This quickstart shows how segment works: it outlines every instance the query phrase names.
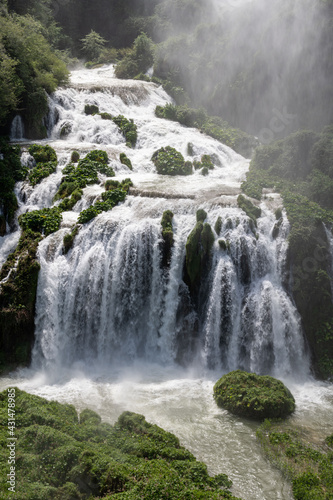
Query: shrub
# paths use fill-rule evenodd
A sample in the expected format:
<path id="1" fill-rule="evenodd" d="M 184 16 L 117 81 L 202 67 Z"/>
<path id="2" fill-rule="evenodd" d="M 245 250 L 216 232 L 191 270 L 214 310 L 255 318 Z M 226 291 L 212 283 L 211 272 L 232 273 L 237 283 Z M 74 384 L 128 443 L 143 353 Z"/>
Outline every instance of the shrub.
<path id="1" fill-rule="evenodd" d="M 158 173 L 162 175 L 190 175 L 192 172 L 192 166 L 191 162 L 185 162 L 183 156 L 175 149 L 169 146 L 156 151 L 151 158 L 153 162 L 156 167 Z"/>
<path id="2" fill-rule="evenodd" d="M 58 230 L 62 219 L 60 208 L 56 207 L 54 208 L 45 208 L 41 210 L 37 210 L 29 212 L 22 214 L 19 218 L 19 223 L 21 227 L 25 230 L 29 230 L 42 233 L 48 235 Z"/>
<path id="3" fill-rule="evenodd" d="M 33 156 L 37 164 L 38 163 L 57 162 L 57 157 L 56 153 L 54 149 L 48 145 L 42 146 L 43 145 L 32 144 L 28 149 L 29 153 Z"/>
<path id="4" fill-rule="evenodd" d="M 71 154 L 71 160 L 69 160 L 73 163 L 77 163 L 78 162 L 80 158 L 80 154 L 76 151 L 73 151 Z"/>
<path id="5" fill-rule="evenodd" d="M 214 397 L 218 406 L 222 407 L 239 416 L 256 419 L 275 418 L 285 418 L 295 410 L 295 401 L 292 395 L 282 382 L 270 376 L 262 376 L 251 373 L 247 373 L 241 370 L 237 370 L 225 375 L 217 381 L 214 387 Z"/>
<path id="6" fill-rule="evenodd" d="M 113 122 L 117 125 L 123 134 L 126 140 L 126 145 L 133 148 L 135 147 L 137 139 L 137 127 L 134 123 L 132 119 L 128 120 L 123 115 L 119 115 L 117 116 L 112 118 Z"/>
<path id="7" fill-rule="evenodd" d="M 126 155 L 125 153 L 121 153 L 120 156 L 120 162 L 125 165 L 131 170 L 133 170 L 132 164 L 130 160 Z"/>
<path id="8" fill-rule="evenodd" d="M 43 179 L 47 177 L 51 174 L 55 172 L 57 167 L 57 162 L 53 161 L 48 161 L 50 162 L 43 163 L 39 162 L 29 173 L 28 175 L 28 179 L 31 185 L 34 186 L 39 183 Z"/>

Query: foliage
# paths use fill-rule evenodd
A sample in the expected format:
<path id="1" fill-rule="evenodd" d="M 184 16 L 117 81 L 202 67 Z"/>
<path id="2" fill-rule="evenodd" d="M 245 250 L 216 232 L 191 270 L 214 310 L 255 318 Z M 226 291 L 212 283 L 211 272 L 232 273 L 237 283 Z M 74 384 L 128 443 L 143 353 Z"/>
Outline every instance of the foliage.
<path id="1" fill-rule="evenodd" d="M 283 140 L 258 148 L 251 163 L 247 178 L 242 187 L 246 194 L 260 199 L 263 187 L 274 189 L 282 194 L 284 204 L 290 224 L 288 260 L 292 273 L 292 291 L 297 308 L 301 315 L 307 339 L 312 352 L 313 366 L 318 376 L 328 378 L 333 377 L 333 340 L 323 334 L 326 325 L 333 321 L 330 278 L 331 260 L 329 243 L 323 223 L 329 228 L 333 222 L 332 199 L 332 171 L 329 166 L 331 159 L 331 145 L 333 138 L 333 127 L 326 127 L 320 135 L 309 131 L 300 131 Z"/>
<path id="2" fill-rule="evenodd" d="M 214 385 L 214 397 L 218 405 L 239 416 L 256 419 L 275 418 L 284 418 L 293 412 L 295 408 L 295 401 L 292 395 L 282 382 L 269 376 L 262 376 L 251 373 L 247 373 L 240 370 L 236 370 L 225 375 Z"/>
<path id="3" fill-rule="evenodd" d="M 133 170 L 132 164 L 130 159 L 127 157 L 125 153 L 120 153 L 120 162 L 125 165 L 131 170 Z"/>
<path id="4" fill-rule="evenodd" d="M 255 206 L 250 200 L 246 198 L 242 195 L 239 195 L 237 199 L 237 203 L 239 207 L 240 208 L 247 214 L 250 219 L 252 219 L 255 224 L 256 224 L 257 220 L 257 218 L 261 216 L 261 210 L 260 208 Z"/>
<path id="5" fill-rule="evenodd" d="M 43 26 L 29 15 L 22 16 L 14 15 L 0 16 L 0 79 L 2 83 L 0 93 L 0 104 L 0 125 L 4 125 L 12 112 L 19 107 L 23 109 L 22 115 L 29 136 L 35 134 L 41 136 L 46 132 L 42 130 L 41 121 L 47 109 L 47 104 L 45 91 L 49 93 L 55 90 L 58 85 L 67 81 L 68 72 L 64 63 L 55 55 L 48 42 L 42 34 Z"/>
<path id="6" fill-rule="evenodd" d="M 61 211 L 58 207 L 52 208 L 46 208 L 25 213 L 19 216 L 19 223 L 24 231 L 30 230 L 34 232 L 38 232 L 46 235 L 46 236 L 59 229 L 62 218 Z"/>
<path id="7" fill-rule="evenodd" d="M 91 60 L 95 60 L 99 57 L 106 42 L 104 38 L 93 30 L 91 30 L 82 40 L 82 50 L 87 57 Z"/>
<path id="8" fill-rule="evenodd" d="M 38 144 L 34 144 L 30 146 L 29 145 L 28 151 L 34 158 L 36 162 L 36 163 L 57 162 L 57 157 L 56 153 L 54 149 L 48 145 L 43 146 Z"/>
<path id="9" fill-rule="evenodd" d="M 220 141 L 246 157 L 251 157 L 253 148 L 257 145 L 254 138 L 239 129 L 232 128 L 229 124 L 218 117 L 208 116 L 204 108 L 197 109 L 191 108 L 186 105 L 174 105 L 169 103 L 164 106 L 157 106 L 155 110 L 156 117 L 165 118 L 182 124 L 189 127 L 195 127 L 204 133 Z"/>
<path id="10" fill-rule="evenodd" d="M 11 222 L 14 216 L 14 214 L 18 206 L 16 197 L 13 191 L 15 183 L 16 182 L 24 179 L 27 173 L 27 169 L 21 166 L 20 157 L 21 154 L 19 146 L 10 145 L 6 139 L 0 136 L 0 152 L 2 156 L 0 158 L 0 177 L 1 181 L 0 186 L 0 206 L 5 219 L 5 221 Z M 5 224 L 2 233 L 4 234 L 6 229 Z"/>
<path id="11" fill-rule="evenodd" d="M 51 174 L 55 172 L 57 167 L 57 163 L 55 162 L 49 161 L 51 162 L 41 163 L 37 163 L 36 167 L 35 167 L 29 172 L 28 177 L 29 181 L 32 186 L 34 186 L 39 183 L 42 179 L 47 177 Z"/>
<path id="12" fill-rule="evenodd" d="M 304 429 L 290 428 L 278 422 L 274 423 L 266 420 L 257 431 L 257 436 L 265 452 L 271 461 L 281 469 L 292 480 L 292 489 L 295 500 L 326 500 L 332 497 L 333 491 L 333 467 L 330 453 L 327 453 L 327 447 L 323 446 L 319 447 L 317 443 L 311 443 L 311 436 L 304 433 Z M 330 436 L 325 441 L 330 443 Z"/>
<path id="13" fill-rule="evenodd" d="M 152 41 L 145 33 L 141 33 L 135 40 L 131 51 L 123 60 L 119 62 L 115 69 L 115 73 L 118 78 L 133 78 L 140 73 L 144 73 L 153 65 L 154 49 Z"/>
<path id="14" fill-rule="evenodd" d="M 192 164 L 189 162 L 185 162 L 184 158 L 180 152 L 173 148 L 169 146 L 165 147 L 166 148 L 161 148 L 154 153 L 151 159 L 156 167 L 158 174 L 165 175 L 190 175 L 192 172 Z"/>
<path id="15" fill-rule="evenodd" d="M 102 201 L 96 201 L 95 204 L 84 210 L 80 214 L 78 220 L 79 223 L 83 224 L 88 222 L 98 215 L 104 211 L 109 211 L 120 202 L 124 201 L 127 193 L 128 192 L 124 189 L 116 187 L 113 189 L 109 190 L 102 193 Z"/>
<path id="16" fill-rule="evenodd" d="M 78 162 L 80 158 L 80 154 L 76 151 L 72 151 L 71 156 L 71 160 L 70 158 L 71 163 L 76 163 Z"/>
<path id="17" fill-rule="evenodd" d="M 3 355 L 0 358 L 0 370 L 10 367 L 10 365 L 27 364 L 30 360 L 30 354 L 34 336 L 34 311 L 36 296 L 39 267 L 39 265 L 36 255 L 38 244 L 41 239 L 41 234 L 26 230 L 22 234 L 15 252 L 9 255 L 0 272 L 0 280 L 8 279 L 2 283 L 0 291 L 0 348 Z"/>
<path id="18" fill-rule="evenodd" d="M 205 464 L 198 462 L 192 454 L 180 445 L 177 437 L 155 425 L 149 424 L 142 415 L 126 412 L 121 415 L 114 426 L 101 422 L 100 416 L 90 409 L 83 410 L 79 417 L 73 405 L 62 404 L 31 395 L 15 388 L 16 418 L 17 449 L 21 451 L 16 463 L 17 480 L 15 497 L 19 500 L 54 500 L 69 500 L 73 498 L 99 497 L 155 500 L 157 498 L 168 498 L 172 500 L 186 500 L 192 498 L 221 499 L 237 500 L 228 490 L 232 484 L 223 473 L 210 478 Z M 8 486 L 6 482 L 8 452 L 0 454 L 1 481 L 0 490 L 4 498 L 9 497 Z M 0 407 L 1 419 L 0 436 L 3 441 L 9 428 L 4 426 L 8 399 L 7 390 L 0 393 Z"/>
<path id="19" fill-rule="evenodd" d="M 137 139 L 137 127 L 134 123 L 132 119 L 128 120 L 123 115 L 119 115 L 117 116 L 112 118 L 113 122 L 118 126 L 120 130 L 123 134 L 126 140 L 126 145 L 133 148 L 135 147 Z"/>
<path id="20" fill-rule="evenodd" d="M 78 234 L 79 230 L 79 226 L 74 226 L 74 227 L 71 232 L 66 234 L 63 239 L 64 250 L 64 254 L 67 254 L 72 247 L 74 242 L 75 236 Z"/>

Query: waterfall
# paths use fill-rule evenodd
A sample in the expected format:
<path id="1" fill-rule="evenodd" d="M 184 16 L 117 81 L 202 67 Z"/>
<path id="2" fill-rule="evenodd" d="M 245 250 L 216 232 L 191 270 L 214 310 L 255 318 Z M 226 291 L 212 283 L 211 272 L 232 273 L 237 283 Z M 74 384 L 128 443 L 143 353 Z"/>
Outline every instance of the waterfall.
<path id="1" fill-rule="evenodd" d="M 71 211 L 63 214 L 64 221 L 60 230 L 44 239 L 39 246 L 38 254 L 41 267 L 38 284 L 35 323 L 34 366 L 70 366 L 76 362 L 92 365 L 108 365 L 140 359 L 165 364 L 177 363 L 227 371 L 237 368 L 282 376 L 308 373 L 309 367 L 299 315 L 283 283 L 289 226 L 285 213 L 279 224 L 279 234 L 272 235 L 276 221 L 272 209 L 263 202 L 257 227 L 237 205 L 237 199 L 249 162 L 224 145 L 196 130 L 155 116 L 155 107 L 172 101 L 160 86 L 147 82 L 116 80 L 112 68 L 102 68 L 98 70 L 73 71 L 71 88 L 57 90 L 50 98 L 50 111 L 47 121 L 50 144 L 57 150 L 59 161 L 57 172 L 26 192 L 25 208 L 29 210 L 53 205 L 52 198 L 61 180 L 62 169 L 70 160 L 71 151 L 75 149 L 83 156 L 93 148 L 105 149 L 118 180 L 131 176 L 136 196 L 128 195 L 125 202 L 80 227 L 72 248 L 66 255 L 63 251 L 63 238 L 75 223 L 80 211 L 90 205 L 103 190 L 104 175 L 100 175 L 100 184 L 85 188 L 82 199 Z M 222 222 L 221 233 L 217 235 L 195 300 L 186 282 L 184 271 L 187 238 L 196 224 L 196 212 L 201 207 L 207 212 L 207 221 L 213 229 L 219 216 Z M 216 167 L 205 177 L 198 171 L 187 177 L 157 176 L 151 157 L 156 150 L 167 145 L 174 147 L 188 160 L 200 159 L 203 154 L 210 154 Z M 85 115 L 85 104 L 95 104 L 100 111 L 133 119 L 138 129 L 138 140 L 135 149 L 127 147 L 125 139 L 113 121 L 104 119 L 99 115 Z M 161 218 L 165 210 L 172 210 L 174 239 L 170 261 L 166 267 L 162 262 L 163 244 Z M 133 164 L 133 172 L 119 161 L 120 152 L 125 152 Z"/>
<path id="2" fill-rule="evenodd" d="M 17 114 L 14 118 L 11 125 L 10 132 L 10 139 L 11 141 L 22 140 L 24 137 L 25 132 L 24 127 L 23 121 L 20 115 Z"/>

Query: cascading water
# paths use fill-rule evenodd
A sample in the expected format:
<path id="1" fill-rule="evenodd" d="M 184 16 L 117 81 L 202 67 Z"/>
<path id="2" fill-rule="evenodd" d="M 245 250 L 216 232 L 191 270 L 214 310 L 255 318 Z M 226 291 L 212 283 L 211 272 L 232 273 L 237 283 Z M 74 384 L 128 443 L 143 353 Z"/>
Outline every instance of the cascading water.
<path id="1" fill-rule="evenodd" d="M 81 227 L 69 252 L 63 253 L 63 238 L 76 222 L 80 211 L 88 207 L 105 190 L 100 184 L 86 187 L 82 198 L 70 212 L 64 212 L 61 229 L 43 240 L 39 246 L 40 273 L 37 293 L 35 341 L 32 369 L 13 375 L 18 387 L 51 399 L 73 403 L 80 409 L 87 406 L 99 412 L 104 420 L 114 422 L 124 409 L 143 413 L 147 419 L 175 433 L 198 458 L 206 462 L 211 473 L 227 473 L 234 482 L 234 494 L 248 500 L 291 500 L 290 487 L 262 456 L 255 439 L 255 425 L 239 420 L 216 407 L 212 397 L 212 385 L 222 373 L 239 367 L 284 378 L 296 397 L 298 410 L 291 420 L 325 436 L 332 432 L 329 415 L 332 409 L 332 396 L 330 388 L 310 381 L 295 386 L 295 378 L 308 376 L 309 366 L 298 313 L 285 287 L 288 222 L 284 213 L 277 234 L 274 210 L 282 204 L 274 193 L 261 203 L 262 214 L 255 227 L 236 202 L 249 162 L 225 146 L 193 129 L 154 116 L 155 106 L 170 102 L 169 96 L 158 86 L 145 82 L 116 80 L 110 67 L 97 70 L 79 70 L 72 73 L 72 88 L 58 90 L 50 99 L 50 113 L 46 122 L 50 144 L 56 149 L 59 161 L 57 171 L 33 188 L 21 182 L 15 187 L 20 205 L 19 212 L 52 206 L 54 195 L 60 183 L 64 166 L 70 162 L 71 151 L 76 150 L 83 156 L 93 148 L 106 150 L 118 181 L 130 176 L 135 186 L 126 201 Z M 221 233 L 216 234 L 210 260 L 195 299 L 184 280 L 185 244 L 195 225 L 198 207 L 207 211 L 207 220 L 213 229 L 219 216 L 222 220 Z M 175 147 L 187 160 L 200 159 L 204 153 L 213 156 L 215 167 L 206 178 L 197 171 L 189 177 L 157 176 L 151 157 L 155 150 L 168 145 Z M 100 111 L 133 119 L 139 129 L 136 149 L 128 148 L 122 135 L 112 121 L 84 114 L 84 104 L 96 104 Z M 162 213 L 168 209 L 173 211 L 174 244 L 168 266 L 162 266 Z M 118 155 L 124 151 L 133 164 L 133 172 L 120 163 Z M 13 377 L 1 379 L 1 387 L 13 386 Z M 24 152 L 25 165 L 31 165 L 31 157 Z M 107 177 L 100 175 L 101 185 Z"/>
<path id="2" fill-rule="evenodd" d="M 13 141 L 22 140 L 24 137 L 25 132 L 22 118 L 20 115 L 16 115 L 13 120 L 11 125 L 10 132 L 10 139 Z"/>
<path id="3" fill-rule="evenodd" d="M 101 364 L 123 360 L 146 359 L 167 363 L 196 364 L 225 371 L 238 368 L 277 375 L 307 374 L 308 364 L 298 313 L 283 286 L 283 263 L 285 259 L 288 224 L 285 216 L 277 238 L 271 236 L 276 218 L 263 203 L 263 214 L 256 229 L 248 217 L 237 207 L 235 196 L 248 165 L 246 161 L 225 146 L 195 130 L 154 117 L 155 106 L 169 102 L 169 98 L 162 89 L 151 83 L 116 80 L 107 68 L 85 85 L 80 82 L 81 72 L 74 73 L 72 88 L 59 90 L 50 98 L 49 134 L 62 158 L 58 171 L 40 184 L 27 198 L 28 208 L 50 204 L 61 177 L 61 167 L 69 158 L 68 150 L 74 148 L 84 153 L 99 144 L 108 152 L 111 164 L 120 178 L 130 175 L 141 197 L 129 196 L 126 202 L 82 227 L 71 251 L 65 256 L 62 250 L 62 240 L 68 229 L 63 229 L 47 238 L 40 244 L 39 255 L 41 265 L 36 310 L 36 341 L 33 356 L 34 366 L 54 364 L 68 366 L 77 361 Z M 210 269 L 202 279 L 197 307 L 195 307 L 183 279 L 186 239 L 196 223 L 195 214 L 199 207 L 205 207 L 212 228 L 219 216 L 223 222 L 220 237 L 228 242 L 228 249 L 221 249 L 216 236 Z M 189 160 L 188 149 L 199 159 L 203 153 L 213 155 L 216 166 L 207 178 L 197 172 L 186 178 L 163 177 L 156 174 L 150 158 L 155 150 L 168 145 L 174 146 Z M 101 113 L 122 114 L 134 120 L 138 128 L 138 142 L 134 150 L 128 148 L 122 135 L 113 121 L 83 113 L 86 104 L 95 104 Z M 163 269 L 162 262 L 161 216 L 166 209 L 173 210 L 175 240 L 170 266 Z M 102 191 L 99 186 L 85 188 L 83 198 L 65 218 L 73 222 L 79 211 L 91 204 Z M 134 166 L 133 173 L 118 161 L 120 151 L 125 151 Z M 158 198 L 144 197 L 147 192 L 160 192 Z"/>

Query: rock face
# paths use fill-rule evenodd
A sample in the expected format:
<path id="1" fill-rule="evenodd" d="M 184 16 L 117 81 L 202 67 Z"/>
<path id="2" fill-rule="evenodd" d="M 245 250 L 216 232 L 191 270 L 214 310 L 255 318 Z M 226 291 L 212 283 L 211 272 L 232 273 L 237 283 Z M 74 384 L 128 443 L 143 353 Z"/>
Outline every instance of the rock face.
<path id="1" fill-rule="evenodd" d="M 214 397 L 218 406 L 228 410 L 235 415 L 259 420 L 267 418 L 285 418 L 295 410 L 295 401 L 293 396 L 284 384 L 280 381 L 270 376 L 263 376 L 245 372 L 240 370 L 237 370 L 225 375 L 217 381 L 214 387 Z"/>

